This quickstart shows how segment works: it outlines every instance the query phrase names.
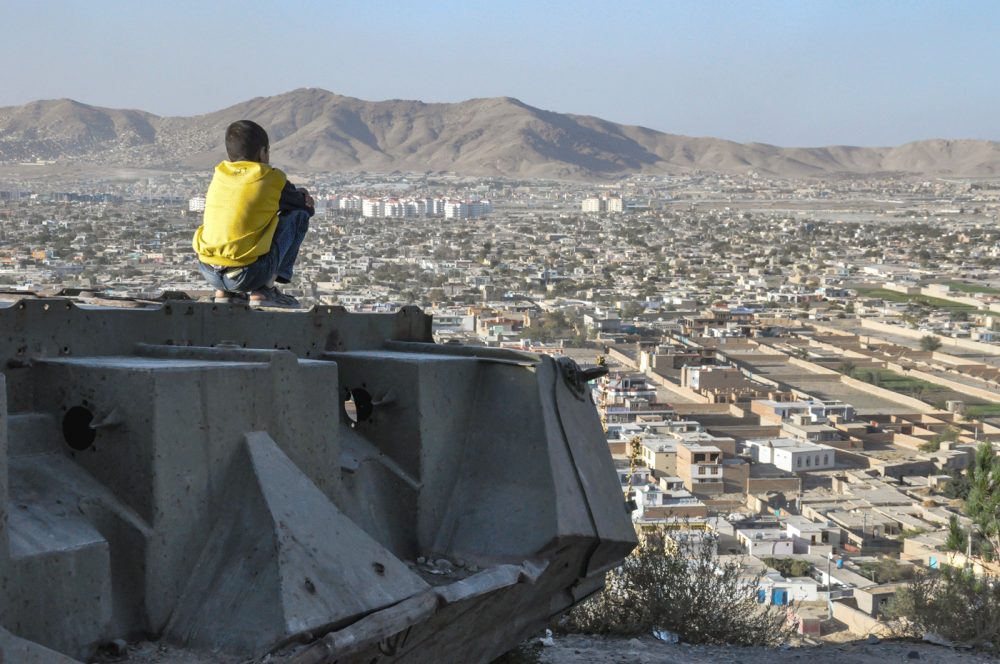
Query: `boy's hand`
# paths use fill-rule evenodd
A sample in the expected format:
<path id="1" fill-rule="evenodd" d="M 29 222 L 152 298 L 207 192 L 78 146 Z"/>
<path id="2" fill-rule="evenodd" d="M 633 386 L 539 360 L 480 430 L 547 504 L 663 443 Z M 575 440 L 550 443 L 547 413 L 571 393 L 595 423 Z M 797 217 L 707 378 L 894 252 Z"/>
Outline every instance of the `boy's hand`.
<path id="1" fill-rule="evenodd" d="M 308 192 L 305 188 L 299 186 L 298 191 L 302 193 L 305 199 L 306 207 L 314 207 L 315 202 L 312 196 Z"/>

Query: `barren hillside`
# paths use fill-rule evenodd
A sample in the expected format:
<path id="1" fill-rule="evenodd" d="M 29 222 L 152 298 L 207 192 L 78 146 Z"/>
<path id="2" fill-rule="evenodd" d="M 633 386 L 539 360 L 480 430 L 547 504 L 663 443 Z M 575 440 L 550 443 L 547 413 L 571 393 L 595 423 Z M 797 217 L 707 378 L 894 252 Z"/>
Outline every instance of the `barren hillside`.
<path id="1" fill-rule="evenodd" d="M 569 179 L 598 179 L 633 173 L 664 174 L 698 170 L 731 173 L 755 172 L 796 178 L 831 174 L 892 172 L 926 176 L 1000 177 L 1000 142 L 931 139 L 892 148 L 829 147 L 813 148 L 785 148 L 755 143 L 741 144 L 720 139 L 680 136 L 595 118 L 544 111 L 508 97 L 469 100 L 449 105 L 399 100 L 369 102 L 315 89 L 300 89 L 282 95 L 253 99 L 213 113 L 191 117 L 160 117 L 140 111 L 98 108 L 70 100 L 37 101 L 20 107 L 0 108 L 0 163 L 14 163 L 39 159 L 147 168 L 208 167 L 224 158 L 223 130 L 231 121 L 246 117 L 262 123 L 272 136 L 274 162 L 289 168 L 317 171 L 450 171 L 464 174 Z"/>

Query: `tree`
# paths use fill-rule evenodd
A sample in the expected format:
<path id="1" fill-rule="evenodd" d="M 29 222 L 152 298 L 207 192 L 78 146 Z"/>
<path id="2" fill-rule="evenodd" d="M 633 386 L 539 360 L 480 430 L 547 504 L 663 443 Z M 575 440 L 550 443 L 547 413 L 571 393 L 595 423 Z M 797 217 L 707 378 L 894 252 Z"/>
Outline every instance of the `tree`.
<path id="1" fill-rule="evenodd" d="M 961 551 L 965 548 L 966 542 L 966 535 L 958 521 L 958 517 L 954 514 L 950 517 L 948 534 L 944 546 L 945 550 L 950 551 Z"/>
<path id="2" fill-rule="evenodd" d="M 640 545 L 618 568 L 608 574 L 606 588 L 602 593 L 574 608 L 559 625 L 569 632 L 634 635 L 648 634 L 655 628 L 676 632 L 684 643 L 734 644 L 750 646 L 775 646 L 789 635 L 782 612 L 773 607 L 760 611 L 758 592 L 764 571 L 748 575 L 740 560 L 720 560 L 714 553 L 714 542 L 711 536 L 687 539 L 679 531 L 658 530 L 642 533 Z"/>
<path id="3" fill-rule="evenodd" d="M 645 307 L 639 303 L 635 302 L 628 302 L 622 309 L 621 315 L 623 319 L 633 319 L 638 316 L 642 315 L 645 311 Z"/>
<path id="4" fill-rule="evenodd" d="M 915 569 L 914 565 L 901 565 L 898 561 L 888 558 L 879 560 L 866 562 L 860 565 L 859 570 L 862 575 L 873 580 L 876 583 L 881 584 L 895 582 L 914 577 Z"/>
<path id="5" fill-rule="evenodd" d="M 997 521 L 1000 516 L 1000 460 L 993 451 L 992 443 L 987 440 L 979 445 L 974 462 L 967 470 L 970 484 L 970 488 L 965 508 L 966 513 L 976 523 L 979 532 L 992 546 L 994 552 L 1000 550 L 1000 528 Z"/>
<path id="6" fill-rule="evenodd" d="M 941 348 L 942 342 L 940 337 L 933 335 L 926 335 L 919 340 L 920 348 L 924 351 L 931 352 L 936 351 Z"/>
<path id="7" fill-rule="evenodd" d="M 849 377 L 853 377 L 856 370 L 856 366 L 849 361 L 844 361 L 837 367 L 837 372 L 841 374 Z"/>
<path id="8" fill-rule="evenodd" d="M 812 568 L 812 564 L 807 561 L 788 558 L 765 557 L 761 559 L 764 564 L 776 570 L 786 577 L 800 577 L 807 576 L 809 572 Z"/>
<path id="9" fill-rule="evenodd" d="M 967 476 L 961 471 L 953 468 L 950 472 L 951 478 L 945 486 L 942 493 L 947 498 L 952 499 L 967 500 L 971 488 L 971 484 Z"/>

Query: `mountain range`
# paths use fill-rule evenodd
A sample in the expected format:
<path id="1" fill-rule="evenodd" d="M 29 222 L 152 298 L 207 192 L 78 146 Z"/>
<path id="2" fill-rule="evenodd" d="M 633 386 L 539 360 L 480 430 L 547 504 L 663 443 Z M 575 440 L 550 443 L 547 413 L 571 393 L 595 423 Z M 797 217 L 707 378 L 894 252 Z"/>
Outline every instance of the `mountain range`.
<path id="1" fill-rule="evenodd" d="M 275 96 L 256 98 L 212 113 L 190 117 L 162 117 L 142 111 L 101 108 L 66 99 L 38 101 L 21 106 L 0 108 L 0 164 L 49 160 L 161 169 L 207 169 L 226 157 L 222 137 L 229 122 L 248 117 L 267 128 L 272 141 L 272 161 L 279 166 L 300 171 L 445 172 L 472 175 L 600 181 L 629 174 L 680 174 L 701 171 L 799 178 L 854 174 L 882 174 L 989 178 L 1000 177 L 1000 142 L 932 139 L 894 147 L 851 147 L 786 148 L 758 143 L 743 144 L 715 138 L 691 137 L 615 123 L 595 117 L 545 111 L 508 97 L 474 99 L 458 103 L 428 103 L 400 100 L 369 102 L 310 87 Z"/>

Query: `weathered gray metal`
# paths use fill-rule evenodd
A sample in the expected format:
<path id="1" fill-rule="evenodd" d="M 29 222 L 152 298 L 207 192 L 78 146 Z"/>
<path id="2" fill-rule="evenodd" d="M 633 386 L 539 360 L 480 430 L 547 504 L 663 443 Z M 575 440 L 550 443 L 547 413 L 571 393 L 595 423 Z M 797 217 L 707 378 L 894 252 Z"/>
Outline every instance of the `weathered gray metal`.
<path id="1" fill-rule="evenodd" d="M 619 563 L 636 543 L 595 411 L 574 363 L 528 353 L 433 345 L 429 317 L 413 307 L 391 315 L 349 314 L 337 306 L 296 313 L 251 311 L 247 307 L 178 301 L 120 307 L 85 305 L 66 297 L 0 301 L 0 627 L 0 645 L 6 662 L 53 661 L 54 652 L 82 660 L 113 638 L 163 638 L 191 648 L 221 649 L 237 659 L 272 651 L 293 642 L 315 642 L 294 655 L 299 662 L 487 662 L 602 586 L 605 572 Z M 430 577 L 410 563 L 420 556 L 463 561 L 474 571 Z M 360 417 L 352 421 L 343 405 L 353 390 Z"/>

